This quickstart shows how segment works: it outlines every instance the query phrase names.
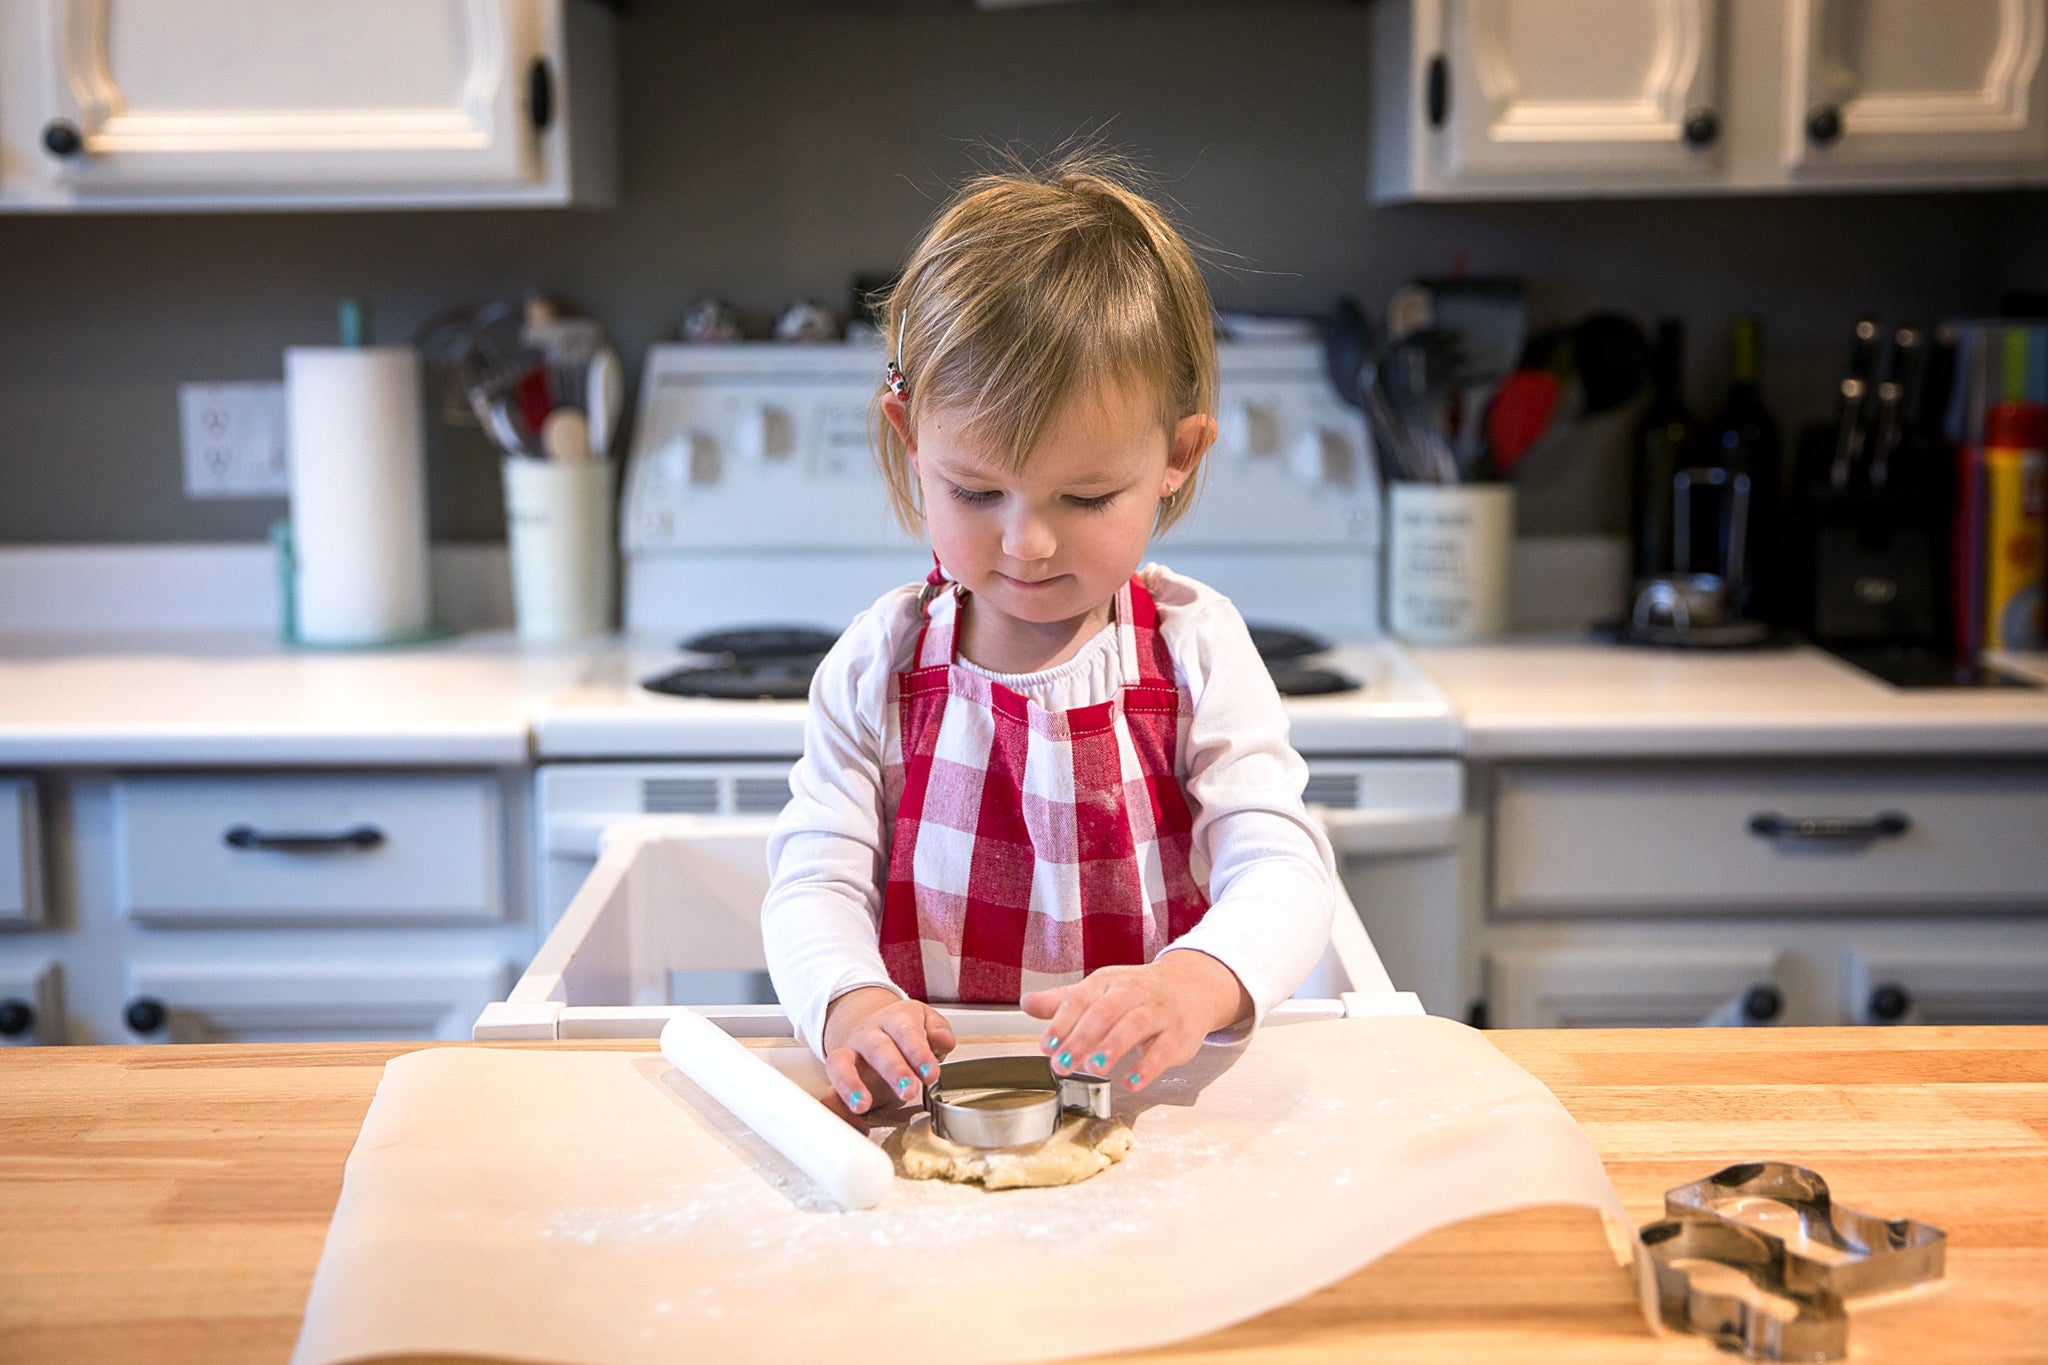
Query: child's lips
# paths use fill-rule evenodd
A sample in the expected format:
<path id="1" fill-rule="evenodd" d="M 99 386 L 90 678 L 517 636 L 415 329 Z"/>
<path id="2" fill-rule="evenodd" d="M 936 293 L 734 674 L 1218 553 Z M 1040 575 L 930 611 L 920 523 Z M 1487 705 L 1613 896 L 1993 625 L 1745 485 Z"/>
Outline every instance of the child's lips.
<path id="1" fill-rule="evenodd" d="M 1012 586 L 1025 590 L 1038 590 L 1046 588 L 1067 576 L 1065 575 L 1055 575 L 1035 580 L 1024 580 L 999 572 L 999 576 Z"/>

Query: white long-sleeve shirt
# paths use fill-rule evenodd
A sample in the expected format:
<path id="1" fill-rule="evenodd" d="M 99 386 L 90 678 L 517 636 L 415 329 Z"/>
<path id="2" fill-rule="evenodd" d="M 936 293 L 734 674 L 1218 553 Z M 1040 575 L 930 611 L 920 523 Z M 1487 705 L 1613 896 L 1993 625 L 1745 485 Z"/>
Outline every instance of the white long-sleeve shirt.
<path id="1" fill-rule="evenodd" d="M 1193 816 L 1190 870 L 1212 901 L 1201 922 L 1161 951 L 1196 948 L 1233 971 L 1255 1005 L 1254 1023 L 1298 987 L 1328 944 L 1336 876 L 1328 840 L 1301 802 L 1307 767 L 1288 742 L 1286 712 L 1236 608 L 1214 589 L 1150 564 L 1141 577 L 1154 598 L 1177 679 L 1192 698 L 1192 715 L 1177 764 Z M 852 623 L 820 665 L 811 685 L 804 755 L 791 774 L 792 798 L 776 821 L 768 847 L 772 884 L 761 915 L 770 978 L 798 1036 L 818 1052 L 829 1003 L 857 987 L 878 986 L 903 994 L 883 967 L 878 936 L 894 812 L 883 810 L 883 745 L 893 676 L 909 668 L 922 618 L 916 584 L 888 592 Z M 1020 693 L 1045 709 L 1063 710 L 1110 700 L 1125 683 L 1112 623 L 1068 660 L 1042 672 L 1003 675 L 959 657 L 958 663 Z"/>

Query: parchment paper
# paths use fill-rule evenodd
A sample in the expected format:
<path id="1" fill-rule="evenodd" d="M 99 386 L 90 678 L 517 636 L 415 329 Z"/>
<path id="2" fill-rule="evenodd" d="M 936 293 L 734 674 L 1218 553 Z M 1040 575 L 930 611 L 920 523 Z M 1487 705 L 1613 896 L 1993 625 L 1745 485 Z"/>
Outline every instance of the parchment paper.
<path id="1" fill-rule="evenodd" d="M 1245 1047 L 1211 1049 L 1140 1096 L 1116 1096 L 1136 1136 L 1124 1163 L 1071 1188 L 999 1191 L 901 1179 L 877 1209 L 847 1213 L 657 1055 L 437 1049 L 389 1062 L 350 1158 L 293 1361 L 313 1365 L 409 1353 L 469 1354 L 582 1365 L 639 1365 L 668 1360 L 794 1362 L 844 1358 L 882 1340 L 913 1342 L 919 1360 L 980 1365 L 1157 1346 L 1247 1319 L 1338 1280 L 1423 1232 L 1481 1214 L 1540 1204 L 1584 1204 L 1604 1214 L 1620 1261 L 1630 1257 L 1630 1223 L 1589 1142 L 1551 1093 L 1472 1030 L 1449 1020 L 1411 1015 L 1264 1028 Z M 818 1095 L 829 1088 L 809 1052 L 793 1045 L 769 1049 L 770 1060 Z M 955 1057 L 1022 1051 L 1015 1043 L 962 1045 Z"/>

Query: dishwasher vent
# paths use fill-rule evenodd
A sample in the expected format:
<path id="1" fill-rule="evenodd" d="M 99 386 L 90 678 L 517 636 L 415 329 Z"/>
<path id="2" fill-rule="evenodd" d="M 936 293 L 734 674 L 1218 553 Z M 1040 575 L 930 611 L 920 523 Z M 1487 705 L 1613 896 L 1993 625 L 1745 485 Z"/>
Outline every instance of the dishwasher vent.
<path id="1" fill-rule="evenodd" d="M 720 813 L 719 782 L 716 777 L 689 777 L 685 778 L 648 778 L 642 782 L 642 811 L 652 814 L 690 814 L 713 815 Z"/>
<path id="2" fill-rule="evenodd" d="M 1303 795 L 1303 803 L 1334 808 L 1353 809 L 1359 806 L 1359 778 L 1356 772 L 1318 772 L 1311 769 Z"/>
<path id="3" fill-rule="evenodd" d="M 791 798 L 789 780 L 783 776 L 769 777 L 740 777 L 733 781 L 733 807 L 737 814 L 778 814 Z"/>

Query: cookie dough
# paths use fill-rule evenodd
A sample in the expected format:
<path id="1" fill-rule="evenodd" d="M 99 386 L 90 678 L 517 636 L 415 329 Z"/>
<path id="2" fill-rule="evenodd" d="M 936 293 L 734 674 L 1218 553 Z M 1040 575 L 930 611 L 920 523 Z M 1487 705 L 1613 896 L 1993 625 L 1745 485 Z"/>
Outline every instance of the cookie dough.
<path id="1" fill-rule="evenodd" d="M 918 1113 L 883 1143 L 903 1177 L 982 1184 L 987 1190 L 1068 1185 L 1088 1179 L 1122 1160 L 1131 1145 L 1131 1129 L 1120 1120 L 1067 1115 L 1050 1139 L 1034 1147 L 982 1149 L 952 1142 L 932 1132 L 928 1116 Z"/>

